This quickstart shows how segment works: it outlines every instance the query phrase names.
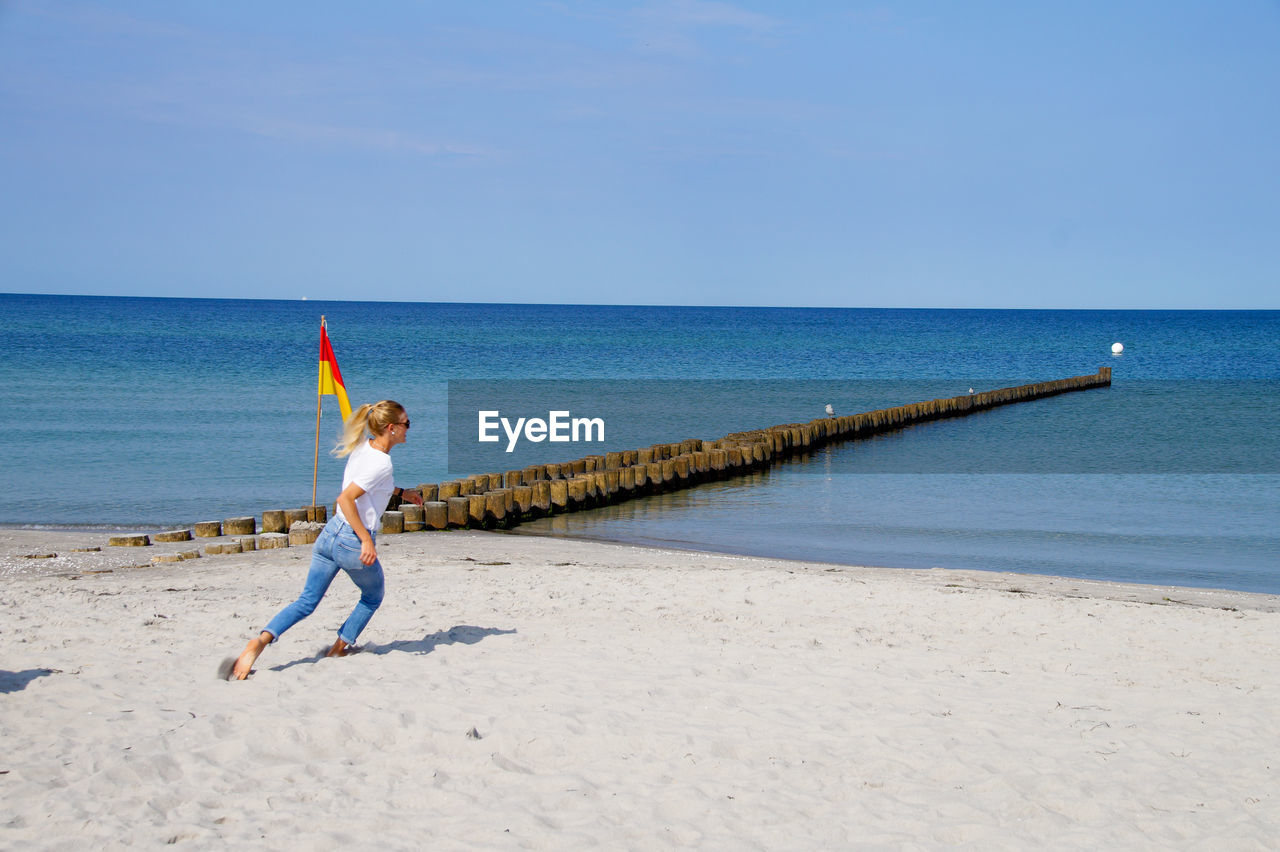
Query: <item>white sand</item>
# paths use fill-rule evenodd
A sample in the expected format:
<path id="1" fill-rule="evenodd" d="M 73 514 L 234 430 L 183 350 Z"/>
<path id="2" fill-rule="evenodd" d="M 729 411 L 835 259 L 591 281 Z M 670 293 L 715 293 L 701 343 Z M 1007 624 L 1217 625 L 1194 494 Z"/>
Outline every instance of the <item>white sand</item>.
<path id="1" fill-rule="evenodd" d="M 117 567 L 162 550 L 101 552 L 27 561 L 18 555 L 106 541 L 106 534 L 0 533 L 0 737 L 0 847 L 58 849 L 230 844 L 277 848 L 624 848 L 801 849 L 858 847 L 1273 848 L 1280 831 L 1275 762 L 1280 760 L 1280 598 L 973 573 L 858 569 L 486 533 L 383 536 L 389 595 L 351 658 L 316 660 L 357 598 L 353 585 L 339 576 L 321 608 L 265 652 L 250 682 L 221 683 L 214 670 L 300 590 L 310 548 L 215 557 L 153 568 Z"/>

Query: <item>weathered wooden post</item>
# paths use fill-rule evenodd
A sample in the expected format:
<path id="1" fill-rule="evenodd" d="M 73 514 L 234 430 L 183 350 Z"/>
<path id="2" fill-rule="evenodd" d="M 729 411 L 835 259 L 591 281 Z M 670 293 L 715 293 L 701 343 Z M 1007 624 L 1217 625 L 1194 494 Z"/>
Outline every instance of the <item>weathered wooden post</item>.
<path id="1" fill-rule="evenodd" d="M 443 501 L 429 501 L 423 503 L 423 522 L 425 528 L 433 530 L 443 530 L 449 527 L 448 509 L 448 503 Z"/>
<path id="2" fill-rule="evenodd" d="M 288 525 L 286 521 L 285 512 L 282 510 L 267 510 L 262 513 L 262 533 L 283 533 L 287 531 Z"/>
<path id="3" fill-rule="evenodd" d="M 511 495 L 514 502 L 514 513 L 515 518 L 521 518 L 529 514 L 534 507 L 534 487 L 531 485 L 519 485 L 511 490 Z"/>
<path id="4" fill-rule="evenodd" d="M 552 482 L 546 479 L 539 479 L 532 484 L 532 502 L 534 513 L 543 515 L 548 514 L 552 508 L 552 501 L 551 497 L 552 489 Z"/>
<path id="5" fill-rule="evenodd" d="M 487 510 L 488 498 L 482 493 L 480 494 L 473 494 L 468 496 L 468 522 L 470 526 L 480 528 L 484 527 Z"/>
<path id="6" fill-rule="evenodd" d="M 421 531 L 424 527 L 424 511 L 423 506 L 416 505 L 412 503 L 403 503 L 399 510 L 403 516 L 403 532 L 414 532 Z"/>
<path id="7" fill-rule="evenodd" d="M 469 508 L 470 502 L 469 497 L 455 495 L 447 498 L 447 521 L 449 527 L 457 528 L 466 527 L 469 521 Z"/>
<path id="8" fill-rule="evenodd" d="M 222 522 L 223 534 L 229 536 L 244 535 L 252 535 L 256 533 L 256 519 L 253 517 L 240 517 L 226 519 Z"/>
<path id="9" fill-rule="evenodd" d="M 288 533 L 290 546 L 300 546 L 314 543 L 325 525 L 315 522 L 303 521 L 294 521 Z"/>
<path id="10" fill-rule="evenodd" d="M 485 492 L 485 499 L 484 520 L 491 523 L 501 525 L 504 521 L 507 515 L 506 497 L 509 492 L 508 488 Z"/>
<path id="11" fill-rule="evenodd" d="M 258 536 L 258 549 L 264 550 L 285 548 L 289 546 L 289 537 L 287 533 L 281 532 L 265 532 Z"/>
<path id="12" fill-rule="evenodd" d="M 574 510 L 584 508 L 588 500 L 588 486 L 589 480 L 585 474 L 576 476 L 567 481 L 569 498 L 567 506 L 568 510 Z"/>

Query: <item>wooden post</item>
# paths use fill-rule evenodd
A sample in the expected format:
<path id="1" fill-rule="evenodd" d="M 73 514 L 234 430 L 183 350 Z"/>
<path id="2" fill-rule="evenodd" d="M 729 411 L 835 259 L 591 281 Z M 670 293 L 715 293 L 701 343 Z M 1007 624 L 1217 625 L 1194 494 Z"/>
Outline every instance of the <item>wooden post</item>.
<path id="1" fill-rule="evenodd" d="M 483 527 L 486 515 L 487 501 L 485 494 L 472 494 L 467 497 L 468 503 L 468 520 L 471 525 L 477 527 Z"/>
<path id="2" fill-rule="evenodd" d="M 254 535 L 256 532 L 256 519 L 252 517 L 228 518 L 222 522 L 222 527 L 224 535 L 230 536 L 243 535 Z"/>
<path id="3" fill-rule="evenodd" d="M 497 524 L 502 524 L 507 515 L 506 498 L 509 489 L 498 489 L 484 493 L 485 505 L 484 512 L 485 518 Z"/>
<path id="4" fill-rule="evenodd" d="M 551 496 L 553 484 L 550 480 L 541 479 L 534 482 L 531 487 L 532 493 L 532 504 L 534 511 L 538 514 L 548 514 L 551 510 L 552 504 L 552 500 Z"/>
<path id="5" fill-rule="evenodd" d="M 445 530 L 449 525 L 448 502 L 438 501 L 430 501 L 423 504 L 424 527 L 433 530 Z"/>
<path id="6" fill-rule="evenodd" d="M 399 510 L 403 516 L 403 528 L 404 532 L 412 532 L 421 531 L 424 526 L 424 511 L 423 507 L 412 503 L 405 503 L 400 506 Z"/>
<path id="7" fill-rule="evenodd" d="M 570 480 L 564 479 L 556 479 L 549 482 L 549 497 L 551 507 L 555 510 L 565 510 L 569 505 L 570 500 L 569 491 Z"/>
<path id="8" fill-rule="evenodd" d="M 469 497 L 463 496 L 449 496 L 447 500 L 447 522 L 450 527 L 466 527 L 469 519 Z"/>

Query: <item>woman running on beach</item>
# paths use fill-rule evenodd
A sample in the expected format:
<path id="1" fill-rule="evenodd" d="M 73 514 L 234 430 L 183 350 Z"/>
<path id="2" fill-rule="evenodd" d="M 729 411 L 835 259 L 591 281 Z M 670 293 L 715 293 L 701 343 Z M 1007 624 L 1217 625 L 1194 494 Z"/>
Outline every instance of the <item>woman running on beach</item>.
<path id="1" fill-rule="evenodd" d="M 299 598 L 279 612 L 255 639 L 251 640 L 234 664 L 229 677 L 238 680 L 246 679 L 261 652 L 285 631 L 313 612 L 340 569 L 346 572 L 362 594 L 326 656 L 345 656 L 381 603 L 384 595 L 384 574 L 375 549 L 374 533 L 394 491 L 405 494 L 411 502 L 421 505 L 421 495 L 414 491 L 403 492 L 393 486 L 393 467 L 389 455 L 391 448 L 406 441 L 410 422 L 404 408 L 397 402 L 385 400 L 361 406 L 346 420 L 342 441 L 333 452 L 337 457 L 348 457 L 344 472 L 342 490 L 337 499 L 337 512 L 317 538 L 307 579 Z"/>

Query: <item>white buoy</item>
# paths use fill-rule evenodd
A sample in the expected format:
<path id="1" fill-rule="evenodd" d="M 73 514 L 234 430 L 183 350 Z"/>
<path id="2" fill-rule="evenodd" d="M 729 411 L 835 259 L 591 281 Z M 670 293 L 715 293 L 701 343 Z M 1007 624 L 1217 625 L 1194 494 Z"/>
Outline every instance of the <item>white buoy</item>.
<path id="1" fill-rule="evenodd" d="M 1114 342 L 1111 347 L 1112 354 L 1118 355 L 1122 353 L 1124 349 L 1123 344 L 1119 342 Z"/>

